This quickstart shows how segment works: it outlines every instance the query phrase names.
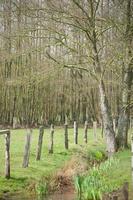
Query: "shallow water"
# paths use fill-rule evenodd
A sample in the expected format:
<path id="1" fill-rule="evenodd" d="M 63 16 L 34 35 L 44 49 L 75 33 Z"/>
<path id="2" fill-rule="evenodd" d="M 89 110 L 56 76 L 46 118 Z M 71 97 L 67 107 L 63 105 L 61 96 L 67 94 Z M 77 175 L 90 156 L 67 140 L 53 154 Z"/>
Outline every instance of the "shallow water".
<path id="1" fill-rule="evenodd" d="M 60 193 L 56 193 L 51 195 L 48 195 L 48 196 L 41 199 L 42 200 L 73 200 L 77 199 L 74 197 L 77 196 L 73 193 L 67 191 L 67 192 Z M 5 194 L 4 198 L 0 199 L 1 200 L 38 200 L 37 198 L 29 196 L 22 194 L 14 194 L 16 195 L 6 196 Z"/>
<path id="2" fill-rule="evenodd" d="M 66 191 L 62 193 L 55 193 L 51 195 L 48 195 L 48 196 L 41 199 L 42 200 L 76 200 L 77 198 L 76 199 L 76 194 L 75 194 L 72 192 Z M 0 197 L 0 200 L 41 200 L 37 198 L 36 198 L 33 196 L 29 196 L 26 194 L 17 194 L 9 196 L 5 195 L 2 199 Z M 133 192 L 130 192 L 129 195 L 129 200 L 133 200 Z M 126 199 L 120 198 L 117 199 L 121 200 L 125 200 Z"/>
<path id="3" fill-rule="evenodd" d="M 67 192 L 68 193 L 56 194 L 52 195 L 45 198 L 42 200 L 75 200 L 76 199 L 74 194 L 69 193 Z"/>

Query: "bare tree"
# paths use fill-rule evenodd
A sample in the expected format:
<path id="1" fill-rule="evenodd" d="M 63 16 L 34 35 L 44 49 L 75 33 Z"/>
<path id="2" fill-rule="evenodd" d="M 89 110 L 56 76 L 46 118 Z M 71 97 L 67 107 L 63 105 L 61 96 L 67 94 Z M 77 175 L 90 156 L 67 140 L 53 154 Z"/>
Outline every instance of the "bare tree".
<path id="1" fill-rule="evenodd" d="M 92 56 L 84 55 L 85 59 L 82 59 L 82 60 L 79 65 L 76 62 L 76 66 L 73 64 L 69 65 L 71 64 L 64 65 L 64 67 L 73 68 L 84 70 L 89 74 L 91 74 L 96 81 L 97 81 L 99 90 L 99 95 L 101 112 L 103 120 L 103 124 L 106 138 L 107 149 L 109 153 L 111 153 L 115 152 L 116 147 L 115 140 L 115 134 L 113 128 L 113 124 L 110 110 L 105 89 L 104 74 L 105 68 L 103 68 L 101 61 L 101 56 L 99 38 L 105 30 L 99 30 L 98 26 L 100 18 L 99 11 L 99 7 L 100 1 L 96 2 L 92 1 L 93 0 L 84 1 L 70 0 L 67 4 L 62 2 L 55 6 L 55 5 L 52 0 L 48 2 L 49 10 L 55 13 L 55 17 L 56 16 L 58 12 L 58 15 L 64 15 L 64 19 L 60 21 L 57 17 L 53 18 L 54 22 L 55 23 L 62 25 L 60 24 L 65 24 L 69 27 L 68 28 L 72 30 L 76 29 L 76 30 L 81 32 L 81 34 L 84 34 L 85 41 L 88 45 L 88 48 L 86 45 L 86 53 L 88 53 Z M 75 49 L 67 45 L 70 43 L 69 39 L 66 43 L 61 41 L 63 41 L 64 40 L 59 38 L 60 41 L 62 45 L 67 46 L 67 47 L 71 52 L 71 53 L 75 50 L 76 54 L 77 53 Z M 89 59 L 90 64 L 88 62 L 85 68 L 83 65 L 83 61 Z M 53 58 L 50 54 L 49 56 L 50 58 L 57 62 L 58 62 L 57 59 Z M 73 7 L 75 10 L 75 12 L 72 12 Z M 59 35 L 62 32 L 58 32 Z M 65 36 L 66 40 L 67 36 Z M 90 69 L 90 65 L 91 63 L 91 67 Z"/>

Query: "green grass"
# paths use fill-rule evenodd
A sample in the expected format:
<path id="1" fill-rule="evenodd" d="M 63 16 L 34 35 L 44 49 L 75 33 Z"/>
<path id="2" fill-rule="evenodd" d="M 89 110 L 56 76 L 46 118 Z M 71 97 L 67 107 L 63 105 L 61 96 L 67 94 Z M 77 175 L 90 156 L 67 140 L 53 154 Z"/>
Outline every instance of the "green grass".
<path id="1" fill-rule="evenodd" d="M 130 176 L 130 172 L 131 172 L 129 159 L 127 163 L 127 158 L 129 158 L 129 152 L 130 151 L 123 151 L 125 152 L 120 152 L 110 159 L 100 163 L 100 165 L 94 166 L 85 174 L 79 175 L 75 178 L 74 182 L 77 193 L 79 197 L 79 199 L 88 200 L 89 200 L 93 199 L 98 200 L 102 199 L 103 194 L 111 192 L 116 190 L 122 187 L 123 183 L 128 182 L 126 181 L 130 182 L 131 177 Z M 131 188 L 130 186 L 130 190 L 131 192 Z"/>
<path id="2" fill-rule="evenodd" d="M 49 129 L 45 129 L 44 132 L 43 144 L 41 161 L 37 161 L 35 160 L 36 156 L 36 152 L 38 140 L 38 132 L 40 132 L 36 129 L 33 130 L 31 145 L 30 161 L 29 166 L 28 168 L 22 168 L 23 155 L 25 142 L 26 132 L 24 129 L 20 130 L 12 130 L 11 133 L 11 177 L 13 177 L 9 180 L 4 179 L 4 164 L 5 160 L 4 153 L 5 148 L 4 143 L 4 136 L 0 136 L 0 192 L 9 191 L 11 192 L 25 188 L 28 184 L 40 179 L 42 176 L 46 176 L 50 175 L 56 171 L 57 169 L 62 167 L 66 161 L 70 159 L 73 154 L 80 148 L 80 149 L 85 146 L 83 138 L 83 129 L 79 129 L 79 145 L 74 145 L 73 142 L 73 129 L 69 129 L 69 151 L 65 150 L 64 145 L 64 131 L 63 129 L 55 128 L 54 141 L 54 152 L 51 156 L 48 152 L 49 138 Z M 93 131 L 90 129 L 88 132 L 88 149 L 103 148 L 103 139 L 102 141 L 101 136 L 99 133 L 98 141 L 100 141 L 96 144 L 95 144 L 93 136 Z M 100 131 L 97 132 L 100 133 Z"/>
<path id="3" fill-rule="evenodd" d="M 119 161 L 118 165 L 113 169 L 108 172 L 107 181 L 111 183 L 113 186 L 113 184 L 119 186 L 117 187 L 121 187 L 125 182 L 129 182 L 129 192 L 133 194 L 132 184 L 133 184 L 132 180 L 133 178 L 132 178 L 131 161 L 131 150 L 130 148 L 122 151 L 120 151 L 118 152 L 113 156 L 119 160 Z M 129 133 L 128 141 L 130 145 L 130 142 L 131 136 L 130 136 L 133 131 L 133 129 L 131 129 L 130 128 Z"/>
<path id="4" fill-rule="evenodd" d="M 129 182 L 130 188 L 131 191 L 131 154 L 130 150 L 125 150 L 120 152 L 119 152 L 115 154 L 115 158 L 117 158 L 119 162 L 118 161 L 118 165 L 113 168 L 108 172 L 107 181 L 108 182 L 109 182 L 113 185 L 117 185 L 119 187 L 125 182 Z"/>
<path id="5" fill-rule="evenodd" d="M 105 152 L 105 147 L 103 139 L 101 137 L 101 132 L 102 131 L 98 130 L 98 143 L 94 142 L 93 132 L 92 128 L 88 130 L 88 144 L 86 145 L 84 144 L 83 135 L 84 131 L 81 127 L 79 130 L 79 145 L 73 145 L 73 130 L 69 128 L 69 149 L 67 152 L 64 147 L 64 130 L 61 128 L 55 128 L 54 141 L 54 152 L 52 155 L 48 154 L 49 136 L 49 129 L 45 129 L 44 132 L 43 144 L 41 161 L 35 161 L 36 156 L 36 152 L 38 140 L 38 130 L 34 128 L 33 132 L 31 146 L 30 160 L 29 167 L 24 169 L 22 166 L 23 155 L 25 142 L 26 130 L 12 130 L 11 139 L 11 179 L 7 181 L 4 177 L 4 152 L 5 148 L 4 143 L 4 137 L 0 135 L 0 193 L 9 191 L 10 192 L 21 190 L 28 188 L 29 184 L 33 185 L 40 180 L 42 176 L 51 176 L 55 171 L 63 166 L 78 150 L 83 150 L 81 151 L 87 150 L 88 152 L 93 151 L 104 150 Z M 131 166 L 130 168 L 131 157 L 130 150 L 127 150 L 116 153 L 115 158 L 116 156 L 119 160 L 118 166 L 113 169 L 108 173 L 107 177 L 107 182 L 110 182 L 110 184 L 114 184 L 118 186 L 118 187 L 122 185 L 125 181 L 129 181 L 131 184 Z"/>

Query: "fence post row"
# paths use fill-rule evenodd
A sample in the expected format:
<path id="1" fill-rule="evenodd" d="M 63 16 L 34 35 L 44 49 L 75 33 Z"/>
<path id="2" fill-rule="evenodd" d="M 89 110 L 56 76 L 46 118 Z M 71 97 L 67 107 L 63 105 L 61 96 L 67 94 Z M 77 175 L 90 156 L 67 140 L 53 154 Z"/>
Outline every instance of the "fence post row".
<path id="1" fill-rule="evenodd" d="M 22 167 L 24 168 L 28 167 L 29 162 L 30 150 L 31 137 L 32 133 L 32 129 L 27 129 L 26 141 L 25 145 L 24 154 Z"/>
<path id="2" fill-rule="evenodd" d="M 93 122 L 93 126 L 94 138 L 95 142 L 97 142 L 97 122 L 95 121 Z"/>
<path id="3" fill-rule="evenodd" d="M 65 126 L 65 149 L 68 149 L 69 148 L 68 141 L 68 126 L 67 121 L 64 126 Z"/>
<path id="4" fill-rule="evenodd" d="M 53 154 L 53 147 L 54 141 L 53 143 L 54 130 L 54 126 L 55 125 L 51 124 L 50 134 L 50 138 L 49 151 L 50 154 Z"/>
<path id="5" fill-rule="evenodd" d="M 5 135 L 5 176 L 8 180 L 10 177 L 10 131 L 6 134 Z"/>
<path id="6" fill-rule="evenodd" d="M 9 179 L 10 177 L 10 130 L 1 130 L 0 133 L 0 135 L 5 135 L 5 178 Z"/>
<path id="7" fill-rule="evenodd" d="M 86 120 L 85 122 L 84 135 L 84 142 L 87 143 L 88 141 L 88 122 Z"/>
<path id="8" fill-rule="evenodd" d="M 74 121 L 74 144 L 78 144 L 78 125 L 76 121 Z"/>
<path id="9" fill-rule="evenodd" d="M 40 160 L 41 158 L 42 145 L 43 141 L 44 129 L 44 128 L 45 127 L 41 126 L 40 125 L 39 132 L 38 144 L 37 151 L 36 160 Z"/>
<path id="10" fill-rule="evenodd" d="M 17 118 L 15 117 L 13 117 L 13 129 L 16 129 L 17 127 Z"/>

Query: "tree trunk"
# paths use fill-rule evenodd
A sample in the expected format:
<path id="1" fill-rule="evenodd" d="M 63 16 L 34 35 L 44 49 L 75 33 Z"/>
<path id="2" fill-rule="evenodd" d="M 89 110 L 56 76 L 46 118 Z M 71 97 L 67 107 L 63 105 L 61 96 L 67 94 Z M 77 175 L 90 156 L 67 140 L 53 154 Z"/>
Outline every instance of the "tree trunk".
<path id="1" fill-rule="evenodd" d="M 131 94 L 131 90 L 133 78 L 133 64 L 132 45 L 133 36 L 132 29 L 132 22 L 131 24 L 132 16 L 132 10 L 131 8 L 132 0 L 127 0 L 127 16 L 126 35 L 126 40 L 127 48 L 126 62 L 124 68 L 124 73 L 122 93 L 122 101 L 121 110 L 118 122 L 118 129 L 117 140 L 117 144 L 118 148 L 126 148 L 128 145 L 128 133 L 130 114 L 130 108 L 127 106 L 130 104 Z"/>
<path id="2" fill-rule="evenodd" d="M 100 101 L 101 115 L 102 113 L 103 122 L 103 126 L 105 135 L 107 150 L 110 157 L 115 151 L 116 149 L 115 137 L 115 133 L 113 129 L 113 124 L 111 115 L 110 110 L 107 99 L 105 92 L 104 84 L 102 80 L 101 79 L 99 86 Z"/>
<path id="3" fill-rule="evenodd" d="M 129 120 L 129 111 L 127 111 L 121 110 L 121 111 L 118 122 L 118 128 L 117 139 L 116 137 L 117 141 L 117 148 L 127 148 L 128 146 L 128 136 Z"/>

